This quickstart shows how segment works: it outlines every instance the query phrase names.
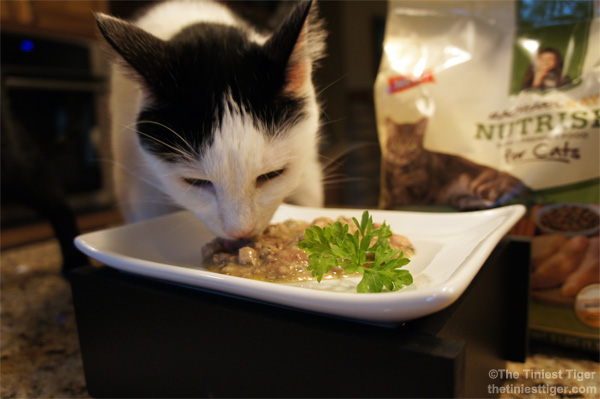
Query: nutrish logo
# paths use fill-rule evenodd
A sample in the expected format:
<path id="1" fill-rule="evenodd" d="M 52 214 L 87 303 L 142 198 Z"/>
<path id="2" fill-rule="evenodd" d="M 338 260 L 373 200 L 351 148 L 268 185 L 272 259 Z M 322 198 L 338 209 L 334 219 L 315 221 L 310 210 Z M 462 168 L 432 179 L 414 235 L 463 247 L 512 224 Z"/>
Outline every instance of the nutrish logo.
<path id="1" fill-rule="evenodd" d="M 435 82 L 434 77 L 432 71 L 425 71 L 422 75 L 418 76 L 410 75 L 402 75 L 390 78 L 389 77 L 388 94 L 389 94 L 409 89 L 423 83 L 431 82 Z"/>

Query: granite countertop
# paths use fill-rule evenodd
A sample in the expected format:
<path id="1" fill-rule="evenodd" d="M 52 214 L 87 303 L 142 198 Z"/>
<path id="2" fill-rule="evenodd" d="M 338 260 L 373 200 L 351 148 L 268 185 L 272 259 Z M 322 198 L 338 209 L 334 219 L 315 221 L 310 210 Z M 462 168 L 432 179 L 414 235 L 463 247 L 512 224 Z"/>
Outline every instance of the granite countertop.
<path id="1" fill-rule="evenodd" d="M 0 257 L 1 346 L 0 357 L 1 398 L 88 398 L 83 371 L 70 288 L 69 284 L 60 274 L 61 261 L 58 244 L 55 239 L 4 250 Z M 506 368 L 512 378 L 499 385 L 508 389 L 503 393 L 499 392 L 501 398 L 597 398 L 600 394 L 600 367 L 597 362 L 579 359 L 567 353 L 559 354 L 540 351 L 531 355 L 525 363 L 508 363 Z M 535 387 L 536 393 L 524 393 L 525 387 Z M 588 387 L 588 393 L 574 392 L 582 387 Z M 553 395 L 546 393 L 559 389 L 564 393 Z M 552 373 L 563 370 L 562 375 Z M 566 370 L 574 370 L 568 376 Z"/>
<path id="2" fill-rule="evenodd" d="M 3 251 L 0 258 L 1 343 L 0 356 L 1 398 L 89 398 L 86 388 L 83 372 L 71 294 L 70 286 L 60 273 L 61 258 L 57 241 L 51 240 L 40 243 L 23 246 Z"/>

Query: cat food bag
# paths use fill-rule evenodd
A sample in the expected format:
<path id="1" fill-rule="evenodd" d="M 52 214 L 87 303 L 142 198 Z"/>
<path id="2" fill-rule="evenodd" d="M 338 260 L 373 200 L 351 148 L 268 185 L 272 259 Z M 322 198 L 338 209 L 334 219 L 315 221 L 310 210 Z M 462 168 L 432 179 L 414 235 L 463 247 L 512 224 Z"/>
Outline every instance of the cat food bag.
<path id="1" fill-rule="evenodd" d="M 382 152 L 380 206 L 389 209 L 402 209 L 426 206 L 458 211 L 484 209 L 514 203 L 526 204 L 529 213 L 513 228 L 512 235 L 531 242 L 531 282 L 530 331 L 533 338 L 598 351 L 600 320 L 599 216 L 600 46 L 600 23 L 598 2 L 529 0 L 509 1 L 393 1 L 389 2 L 382 59 L 374 90 L 378 131 Z"/>

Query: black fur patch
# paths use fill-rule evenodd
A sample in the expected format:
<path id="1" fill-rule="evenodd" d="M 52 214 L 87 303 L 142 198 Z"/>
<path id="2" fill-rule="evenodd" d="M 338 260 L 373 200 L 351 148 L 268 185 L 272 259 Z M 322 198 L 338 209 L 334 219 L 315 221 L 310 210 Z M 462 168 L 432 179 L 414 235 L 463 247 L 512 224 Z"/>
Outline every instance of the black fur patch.
<path id="1" fill-rule="evenodd" d="M 246 39 L 245 33 L 237 28 L 223 25 L 200 23 L 186 28 L 166 43 L 156 56 L 161 62 L 147 63 L 142 73 L 152 94 L 153 104 L 140 113 L 138 128 L 142 144 L 149 150 L 167 160 L 176 161 L 181 155 L 171 147 L 192 149 L 199 154 L 204 147 L 212 143 L 212 132 L 219 127 L 229 104 L 222 101 L 229 97 L 238 108 L 252 117 L 256 125 L 268 126 L 267 134 L 278 134 L 284 126 L 300 121 L 305 115 L 304 111 L 305 99 L 295 98 L 284 92 L 286 65 L 272 59 L 261 46 Z M 156 124 L 143 123 L 143 121 L 155 121 L 167 126 L 179 134 L 192 148 L 184 144 L 181 139 L 167 129 Z"/>
<path id="2" fill-rule="evenodd" d="M 263 46 L 248 40 L 245 30 L 248 26 L 241 19 L 236 27 L 210 23 L 199 23 L 185 28 L 169 41 L 164 41 L 123 20 L 102 15 L 97 16 L 99 29 L 110 45 L 120 56 L 126 66 L 148 92 L 152 101 L 139 115 L 137 128 L 142 145 L 152 152 L 169 161 L 178 160 L 187 153 L 195 157 L 200 156 L 203 149 L 212 143 L 214 131 L 221 127 L 224 114 L 232 106 L 249 116 L 257 126 L 266 127 L 266 135 L 282 134 L 286 128 L 306 117 L 306 99 L 295 96 L 286 90 L 286 74 L 289 67 L 300 61 L 313 62 L 322 55 L 323 41 L 320 22 L 316 16 L 316 6 L 309 0 L 298 4 L 290 15 Z M 299 37 L 302 42 L 296 47 Z"/>

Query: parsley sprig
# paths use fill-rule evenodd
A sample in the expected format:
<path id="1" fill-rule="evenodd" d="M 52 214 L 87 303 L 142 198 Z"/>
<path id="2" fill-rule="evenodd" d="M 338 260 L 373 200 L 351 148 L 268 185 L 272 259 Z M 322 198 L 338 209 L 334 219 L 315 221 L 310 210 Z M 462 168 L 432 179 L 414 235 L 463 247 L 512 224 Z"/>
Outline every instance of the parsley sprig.
<path id="1" fill-rule="evenodd" d="M 385 222 L 379 227 L 374 230 L 372 218 L 366 210 L 362 215 L 360 224 L 356 218 L 352 218 L 358 229 L 354 234 L 349 234 L 349 225 L 337 221 L 323 228 L 315 225 L 305 231 L 304 240 L 299 243 L 299 247 L 309 255 L 309 265 L 307 269 L 312 271 L 312 275 L 320 282 L 324 274 L 328 272 L 332 267 L 341 266 L 347 274 L 362 273 L 363 277 L 356 290 L 361 293 L 372 292 L 382 292 L 384 286 L 391 291 L 395 291 L 405 286 L 412 284 L 413 279 L 409 271 L 400 269 L 411 261 L 400 251 L 395 251 L 390 247 L 389 240 L 392 235 L 390 228 Z M 373 245 L 370 243 L 377 238 Z"/>

